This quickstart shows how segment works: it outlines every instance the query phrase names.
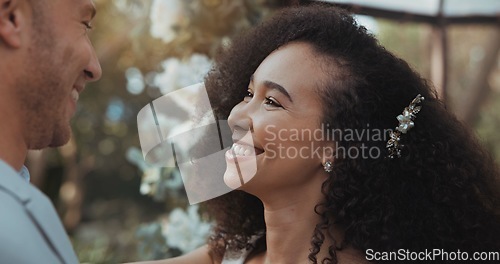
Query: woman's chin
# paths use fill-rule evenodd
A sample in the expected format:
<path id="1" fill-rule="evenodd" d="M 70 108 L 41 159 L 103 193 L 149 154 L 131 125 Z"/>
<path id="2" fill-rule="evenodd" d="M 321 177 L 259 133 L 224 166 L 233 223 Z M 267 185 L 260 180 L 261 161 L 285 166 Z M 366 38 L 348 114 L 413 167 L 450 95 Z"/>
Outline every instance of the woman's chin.
<path id="1" fill-rule="evenodd" d="M 234 190 L 235 190 L 241 187 L 242 185 L 240 178 L 237 172 L 236 173 L 232 171 L 226 170 L 226 172 L 224 174 L 224 183 L 230 188 Z"/>
<path id="2" fill-rule="evenodd" d="M 255 175 L 257 171 L 256 160 L 255 159 L 249 160 L 243 162 L 239 162 L 237 166 L 236 163 L 227 162 L 226 170 L 223 177 L 225 184 L 231 189 L 235 190 L 239 188 L 250 181 Z M 239 171 L 237 167 L 239 165 Z"/>

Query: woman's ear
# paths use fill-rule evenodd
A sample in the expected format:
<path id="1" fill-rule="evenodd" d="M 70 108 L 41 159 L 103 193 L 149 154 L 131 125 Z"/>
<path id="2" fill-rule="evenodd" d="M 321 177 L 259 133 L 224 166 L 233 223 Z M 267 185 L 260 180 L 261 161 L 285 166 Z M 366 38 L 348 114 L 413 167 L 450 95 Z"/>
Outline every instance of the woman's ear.
<path id="1" fill-rule="evenodd" d="M 9 48 L 18 48 L 21 46 L 22 38 L 22 30 L 24 25 L 26 24 L 24 20 L 26 16 L 25 13 L 27 10 L 26 8 L 22 9 L 25 0 L 0 0 L 0 43 L 5 46 Z"/>

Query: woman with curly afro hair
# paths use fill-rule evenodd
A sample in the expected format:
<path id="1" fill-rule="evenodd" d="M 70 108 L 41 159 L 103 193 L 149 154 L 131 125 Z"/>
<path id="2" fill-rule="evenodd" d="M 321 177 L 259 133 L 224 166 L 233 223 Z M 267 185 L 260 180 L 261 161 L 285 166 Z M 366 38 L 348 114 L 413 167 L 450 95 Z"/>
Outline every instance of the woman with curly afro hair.
<path id="1" fill-rule="evenodd" d="M 248 156 L 255 156 L 257 168 L 252 179 L 236 190 L 208 202 L 208 206 L 217 223 L 206 247 L 166 263 L 346 263 L 382 262 L 389 256 L 393 260 L 404 261 L 415 257 L 438 262 L 454 262 L 467 256 L 472 259 L 477 252 L 500 252 L 500 203 L 497 166 L 468 130 L 448 111 L 427 82 L 406 63 L 389 52 L 348 14 L 338 9 L 323 5 L 311 5 L 285 9 L 222 49 L 205 81 L 211 103 L 219 119 L 228 119 L 235 143 L 227 156 L 228 170 L 223 178 L 229 186 L 239 176 L 228 168 Z M 432 260 L 425 252 L 436 254 Z M 384 257 L 381 252 L 393 252 Z"/>

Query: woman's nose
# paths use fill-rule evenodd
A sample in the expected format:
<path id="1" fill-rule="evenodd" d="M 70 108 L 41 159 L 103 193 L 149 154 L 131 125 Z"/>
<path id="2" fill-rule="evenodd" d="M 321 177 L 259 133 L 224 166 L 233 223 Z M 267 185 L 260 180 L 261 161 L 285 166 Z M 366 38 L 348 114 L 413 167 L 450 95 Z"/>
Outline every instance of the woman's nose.
<path id="1" fill-rule="evenodd" d="M 231 112 L 228 118 L 228 123 L 233 133 L 237 130 L 248 131 L 253 131 L 253 124 L 252 119 L 250 113 L 249 104 L 242 102 L 234 107 Z"/>

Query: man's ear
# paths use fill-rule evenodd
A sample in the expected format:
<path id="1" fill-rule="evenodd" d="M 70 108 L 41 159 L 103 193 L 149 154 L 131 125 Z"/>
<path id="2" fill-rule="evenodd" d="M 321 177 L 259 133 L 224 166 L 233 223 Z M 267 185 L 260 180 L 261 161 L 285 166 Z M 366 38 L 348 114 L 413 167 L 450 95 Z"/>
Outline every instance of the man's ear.
<path id="1" fill-rule="evenodd" d="M 21 46 L 22 34 L 22 29 L 25 24 L 25 14 L 22 5 L 23 0 L 0 0 L 0 42 L 9 47 L 14 48 L 18 48 Z"/>

